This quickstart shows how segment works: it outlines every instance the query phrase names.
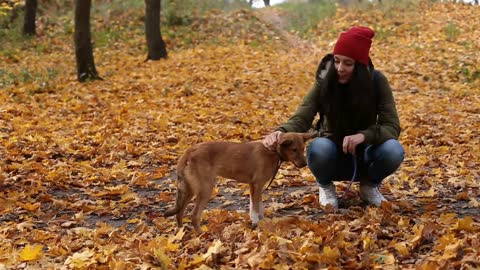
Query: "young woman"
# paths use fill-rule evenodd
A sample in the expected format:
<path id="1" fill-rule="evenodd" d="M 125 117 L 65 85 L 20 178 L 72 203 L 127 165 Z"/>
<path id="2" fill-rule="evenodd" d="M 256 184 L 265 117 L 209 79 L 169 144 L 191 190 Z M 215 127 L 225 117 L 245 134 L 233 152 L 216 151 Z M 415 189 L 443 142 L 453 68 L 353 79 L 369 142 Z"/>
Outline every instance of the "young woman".
<path id="1" fill-rule="evenodd" d="M 279 132 L 304 132 L 310 129 L 317 113 L 321 119 L 313 126 L 318 132 L 319 136 L 313 140 L 307 149 L 308 166 L 319 184 L 319 201 L 322 206 L 331 205 L 338 209 L 336 191 L 333 181 L 350 180 L 354 170 L 354 159 L 358 160 L 358 175 L 355 181 L 360 181 L 360 195 L 363 200 L 379 207 L 382 201 L 386 201 L 378 189 L 383 179 L 397 170 L 404 158 L 404 150 L 398 141 L 400 126 L 392 91 L 385 76 L 374 68 L 369 56 L 370 47 L 375 33 L 368 27 L 354 27 L 341 33 L 334 47 L 333 53 L 325 56 L 320 62 L 313 87 L 290 119 L 276 131 L 266 136 L 263 142 L 266 147 L 272 149 L 276 148 Z"/>

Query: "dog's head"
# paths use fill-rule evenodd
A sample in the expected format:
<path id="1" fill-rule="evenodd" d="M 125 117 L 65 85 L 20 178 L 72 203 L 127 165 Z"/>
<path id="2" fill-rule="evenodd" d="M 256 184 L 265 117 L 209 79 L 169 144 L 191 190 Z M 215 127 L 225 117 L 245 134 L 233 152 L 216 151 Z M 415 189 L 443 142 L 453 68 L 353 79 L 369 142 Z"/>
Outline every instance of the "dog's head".
<path id="1" fill-rule="evenodd" d="M 315 134 L 309 133 L 281 133 L 279 139 L 277 146 L 277 151 L 281 158 L 285 161 L 289 161 L 293 162 L 295 166 L 299 168 L 307 166 L 307 162 L 304 153 L 305 143 L 311 138 L 315 137 Z"/>

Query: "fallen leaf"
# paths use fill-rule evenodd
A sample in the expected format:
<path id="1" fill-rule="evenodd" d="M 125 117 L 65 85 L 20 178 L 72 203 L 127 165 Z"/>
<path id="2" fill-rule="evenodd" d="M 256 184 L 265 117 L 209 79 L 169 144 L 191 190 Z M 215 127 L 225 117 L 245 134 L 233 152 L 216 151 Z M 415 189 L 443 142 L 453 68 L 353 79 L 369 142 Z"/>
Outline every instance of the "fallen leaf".
<path id="1" fill-rule="evenodd" d="M 475 224 L 472 217 L 468 216 L 467 217 L 460 219 L 457 220 L 457 222 L 453 228 L 455 230 L 460 230 L 468 232 L 473 232 L 478 230 L 479 228 L 479 226 Z"/>
<path id="2" fill-rule="evenodd" d="M 43 246 L 41 245 L 36 245 L 30 246 L 30 244 L 27 244 L 22 250 L 19 255 L 21 261 L 29 261 L 36 260 L 42 256 L 42 252 Z"/>
<path id="3" fill-rule="evenodd" d="M 34 211 L 38 209 L 41 205 L 42 204 L 38 202 L 36 203 L 23 203 L 19 202 L 18 204 L 24 209 L 30 211 Z"/>
<path id="4" fill-rule="evenodd" d="M 94 257 L 95 253 L 94 251 L 89 249 L 85 249 L 84 251 L 80 251 L 75 253 L 71 255 L 65 260 L 64 265 L 69 266 L 69 267 L 78 269 L 79 268 L 83 268 L 88 267 L 96 263 L 96 261 Z"/>
<path id="5" fill-rule="evenodd" d="M 217 240 L 214 241 L 207 251 L 203 256 L 203 257 L 205 260 L 207 259 L 214 254 L 216 254 L 221 253 L 223 249 L 223 245 L 221 241 L 217 239 Z"/>

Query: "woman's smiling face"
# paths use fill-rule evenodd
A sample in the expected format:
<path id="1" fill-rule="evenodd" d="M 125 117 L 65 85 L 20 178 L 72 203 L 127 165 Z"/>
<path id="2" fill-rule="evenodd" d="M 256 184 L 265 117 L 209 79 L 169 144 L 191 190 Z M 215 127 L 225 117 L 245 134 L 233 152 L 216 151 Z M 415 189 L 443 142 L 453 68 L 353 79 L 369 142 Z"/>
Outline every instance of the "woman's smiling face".
<path id="1" fill-rule="evenodd" d="M 349 57 L 337 54 L 335 54 L 334 57 L 334 65 L 338 75 L 338 82 L 343 84 L 348 83 L 352 75 L 355 65 L 355 60 Z"/>

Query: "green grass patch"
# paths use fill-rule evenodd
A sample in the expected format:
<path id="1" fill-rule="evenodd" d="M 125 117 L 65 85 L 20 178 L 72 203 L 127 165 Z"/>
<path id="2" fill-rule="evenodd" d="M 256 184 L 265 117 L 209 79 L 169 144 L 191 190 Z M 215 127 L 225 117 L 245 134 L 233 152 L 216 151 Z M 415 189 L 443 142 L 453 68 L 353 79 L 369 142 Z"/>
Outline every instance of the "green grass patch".
<path id="1" fill-rule="evenodd" d="M 449 22 L 448 25 L 443 28 L 444 34 L 446 35 L 447 39 L 447 41 L 454 42 L 456 41 L 460 34 L 460 31 L 457 26 L 455 22 Z"/>
<path id="2" fill-rule="evenodd" d="M 384 28 L 375 28 L 375 38 L 378 39 L 387 39 L 387 38 L 395 35 L 395 33 L 392 29 Z"/>
<path id="3" fill-rule="evenodd" d="M 464 67 L 460 69 L 460 72 L 463 76 L 466 82 L 471 83 L 472 83 L 480 79 L 480 70 L 475 70 L 474 68 L 470 69 L 468 67 Z"/>
<path id="4" fill-rule="evenodd" d="M 418 5 L 418 1 L 404 0 L 382 0 L 381 2 L 377 0 L 367 1 L 368 0 L 359 1 L 355 0 L 353 1 L 348 1 L 346 7 L 350 9 L 366 11 L 369 11 L 373 9 L 379 9 L 387 14 L 392 13 L 392 15 L 401 11 L 407 11 L 416 10 Z"/>
<path id="5" fill-rule="evenodd" d="M 162 11 L 169 11 L 174 8 L 178 14 L 185 15 L 191 14 L 202 15 L 213 10 L 219 10 L 227 12 L 245 8 L 249 8 L 248 2 L 243 0 L 234 0 L 230 1 L 220 0 L 163 0 L 162 3 Z"/>
<path id="6" fill-rule="evenodd" d="M 95 47 L 106 47 L 117 42 L 127 42 L 144 34 L 145 0 L 114 0 L 108 1 L 100 0 L 92 2 L 90 23 L 91 27 L 92 41 Z M 211 12 L 230 12 L 235 10 L 249 8 L 248 2 L 243 0 L 226 1 L 222 0 L 163 0 L 161 8 L 161 28 L 162 34 L 170 30 L 176 31 L 179 27 L 183 28 L 175 36 L 175 41 L 180 40 L 179 46 L 187 45 L 195 43 L 191 32 L 187 29 L 194 22 Z M 74 33 L 74 3 L 64 0 L 53 0 L 45 2 L 39 1 L 37 16 L 37 30 L 40 26 L 42 29 L 39 35 L 45 35 L 51 37 L 65 36 L 70 38 Z M 23 19 L 23 4 L 17 10 L 13 20 L 11 9 L 0 12 L 0 24 L 6 27 L 0 27 L 0 50 L 4 50 L 10 47 L 24 48 L 27 38 L 22 35 Z M 37 52 L 42 53 L 46 48 L 38 47 Z"/>
<path id="7" fill-rule="evenodd" d="M 294 31 L 303 37 L 309 37 L 310 30 L 314 29 L 318 22 L 324 19 L 335 15 L 336 9 L 335 5 L 332 1 L 319 0 L 315 1 L 311 1 L 304 3 L 289 3 L 279 4 L 278 7 L 287 11 L 286 17 L 288 26 L 288 30 Z"/>
<path id="8" fill-rule="evenodd" d="M 92 39 L 95 43 L 95 47 L 105 47 L 116 42 L 120 40 L 126 40 L 128 37 L 129 32 L 127 32 L 123 29 L 119 27 L 115 27 L 111 28 L 108 28 L 102 29 L 93 33 L 92 32 L 93 37 Z"/>
<path id="9" fill-rule="evenodd" d="M 224 0 L 164 0 L 162 3 L 162 21 L 164 21 L 166 25 L 172 26 L 183 25 L 187 25 L 191 23 L 194 16 L 195 17 L 202 16 L 213 10 L 217 10 L 227 12 L 240 9 L 249 8 L 247 1 L 241 0 L 226 1 Z"/>
<path id="10" fill-rule="evenodd" d="M 6 45 L 11 42 L 23 41 L 29 37 L 24 37 L 22 33 L 23 23 L 23 11 L 19 10 L 14 17 L 10 17 L 10 15 L 3 15 L 0 21 L 0 50 L 5 49 Z"/>
<path id="11" fill-rule="evenodd" d="M 48 67 L 46 69 L 38 71 L 33 71 L 26 68 L 22 68 L 18 70 L 14 71 L 4 68 L 0 68 L 0 88 L 8 87 L 28 83 L 35 83 L 38 89 L 42 89 L 50 86 L 57 79 L 59 72 L 56 68 Z"/>

